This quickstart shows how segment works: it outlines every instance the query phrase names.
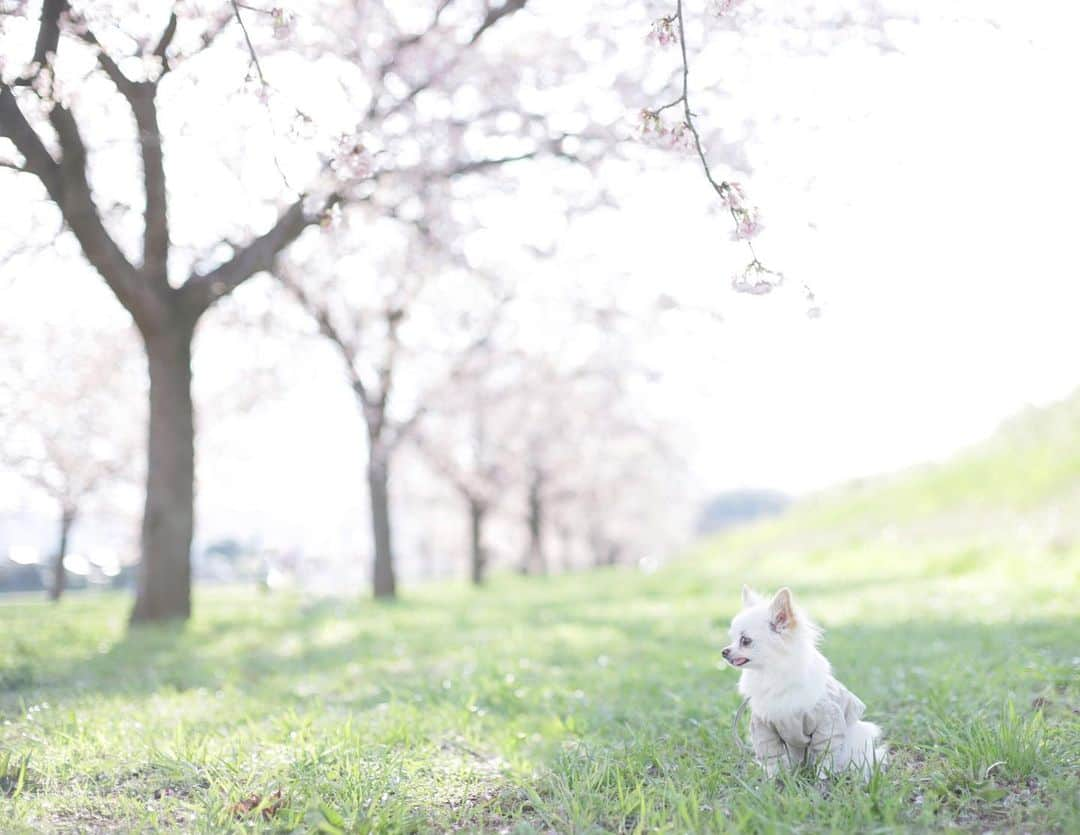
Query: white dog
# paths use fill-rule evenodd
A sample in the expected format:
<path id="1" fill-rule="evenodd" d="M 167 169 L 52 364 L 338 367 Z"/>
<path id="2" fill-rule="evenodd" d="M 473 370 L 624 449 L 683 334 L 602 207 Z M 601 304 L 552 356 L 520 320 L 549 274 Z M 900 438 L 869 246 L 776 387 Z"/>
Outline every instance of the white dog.
<path id="1" fill-rule="evenodd" d="M 831 675 L 830 664 L 817 648 L 822 631 L 793 605 L 791 592 L 783 587 L 769 602 L 743 586 L 743 609 L 733 620 L 730 631 L 732 643 L 721 652 L 727 662 L 742 671 L 738 691 L 749 700 L 751 712 L 751 735 L 755 754 L 771 777 L 782 768 L 811 763 L 820 775 L 840 771 L 852 765 L 868 777 L 875 763 L 883 764 L 886 750 L 879 742 L 881 731 L 875 724 L 860 721 L 866 706 Z"/>

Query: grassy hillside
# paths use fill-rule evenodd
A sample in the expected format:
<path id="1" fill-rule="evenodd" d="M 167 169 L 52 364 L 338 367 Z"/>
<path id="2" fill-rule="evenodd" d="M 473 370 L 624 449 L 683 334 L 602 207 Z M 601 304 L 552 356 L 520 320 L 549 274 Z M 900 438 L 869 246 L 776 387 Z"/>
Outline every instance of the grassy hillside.
<path id="1" fill-rule="evenodd" d="M 779 522 L 743 533 L 738 539 L 744 543 L 754 539 L 776 543 L 789 533 L 801 546 L 813 537 L 835 543 L 838 539 L 893 535 L 933 541 L 986 538 L 998 543 L 1048 535 L 1070 540 L 1080 537 L 1080 390 L 1071 397 L 1045 409 L 1031 409 L 1005 423 L 989 440 L 961 452 L 947 461 L 829 491 L 802 502 Z"/>
<path id="2" fill-rule="evenodd" d="M 499 578 L 486 590 L 422 588 L 395 605 L 213 591 L 199 594 L 196 619 L 183 630 L 123 631 L 127 601 L 115 595 L 74 597 L 55 608 L 35 601 L 0 604 L 0 825 L 4 831 L 367 831 L 648 832 L 995 831 L 1080 832 L 1080 541 L 1073 539 L 1066 512 L 1080 485 L 1080 409 L 1076 401 L 1019 423 L 951 465 L 911 474 L 878 488 L 827 496 L 781 520 L 704 544 L 653 575 L 624 570 L 538 580 Z M 825 648 L 839 676 L 868 704 L 868 716 L 883 726 L 894 752 L 894 764 L 867 787 L 849 780 L 768 782 L 731 740 L 736 675 L 718 662 L 743 581 L 768 589 L 786 583 L 827 628 Z"/>

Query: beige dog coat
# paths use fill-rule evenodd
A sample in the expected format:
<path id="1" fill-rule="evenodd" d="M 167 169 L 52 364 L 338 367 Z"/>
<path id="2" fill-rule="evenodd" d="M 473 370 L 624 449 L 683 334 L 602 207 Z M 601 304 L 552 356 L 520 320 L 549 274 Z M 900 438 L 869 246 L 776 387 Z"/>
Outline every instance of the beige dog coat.
<path id="1" fill-rule="evenodd" d="M 832 676 L 827 679 L 825 693 L 810 709 L 777 719 L 769 719 L 752 712 L 751 723 L 751 737 L 755 753 L 770 775 L 786 762 L 790 767 L 811 763 L 830 766 L 848 761 L 846 749 L 849 728 L 859 722 L 865 711 L 865 704 Z"/>

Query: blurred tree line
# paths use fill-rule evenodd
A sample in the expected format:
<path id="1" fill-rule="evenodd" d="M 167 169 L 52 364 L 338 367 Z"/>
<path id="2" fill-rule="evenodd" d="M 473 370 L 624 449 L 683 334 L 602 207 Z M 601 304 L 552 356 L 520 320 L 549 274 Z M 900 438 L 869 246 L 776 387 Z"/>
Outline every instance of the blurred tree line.
<path id="1" fill-rule="evenodd" d="M 669 62 L 658 69 L 644 48 L 630 50 L 664 4 L 598 2 L 570 13 L 525 0 L 442 0 L 432 3 L 300 2 L 284 7 L 210 0 L 139 2 L 14 1 L 0 7 L 0 168 L 6 201 L 26 206 L 32 229 L 16 247 L 21 258 L 71 240 L 127 314 L 140 344 L 146 386 L 123 369 L 140 355 L 136 347 L 116 355 L 114 333 L 37 336 L 38 347 L 19 349 L 20 336 L 7 333 L 4 460 L 55 500 L 59 530 L 54 594 L 61 591 L 65 545 L 85 497 L 110 481 L 144 481 L 134 622 L 189 616 L 197 450 L 192 354 L 206 315 L 257 276 L 273 279 L 273 304 L 255 326 L 284 339 L 320 339 L 333 353 L 364 425 L 367 459 L 357 486 L 369 495 L 373 594 L 387 598 L 397 593 L 393 476 L 405 449 L 458 496 L 468 532 L 469 575 L 480 584 L 492 562 L 491 520 L 514 517 L 526 532 L 519 570 L 549 571 L 555 550 L 583 549 L 597 565 L 632 560 L 660 545 L 678 498 L 678 456 L 670 432 L 641 407 L 645 369 L 631 348 L 677 304 L 658 280 L 655 295 L 632 311 L 619 293 L 564 291 L 557 305 L 537 305 L 533 264 L 555 252 L 567 223 L 610 202 L 600 168 L 641 158 L 620 124 L 667 88 L 680 70 Z M 247 307 L 239 297 L 227 314 L 242 323 Z"/>

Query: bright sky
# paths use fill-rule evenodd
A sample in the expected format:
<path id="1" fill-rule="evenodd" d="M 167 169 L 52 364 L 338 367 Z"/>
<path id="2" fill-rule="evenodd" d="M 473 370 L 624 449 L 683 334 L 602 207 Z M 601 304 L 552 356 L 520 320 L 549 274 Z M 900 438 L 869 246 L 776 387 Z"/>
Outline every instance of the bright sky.
<path id="1" fill-rule="evenodd" d="M 788 286 L 767 298 L 738 297 L 729 290 L 730 275 L 745 262 L 745 252 L 728 242 L 729 224 L 706 213 L 711 195 L 691 161 L 672 160 L 627 185 L 619 211 L 575 222 L 552 269 L 625 276 L 628 287 L 671 283 L 711 297 L 724 312 L 724 322 L 691 320 L 657 341 L 651 362 L 665 373 L 652 395 L 687 428 L 696 476 L 707 489 L 762 485 L 800 492 L 933 459 L 986 436 L 1005 416 L 1064 396 L 1080 383 L 1080 272 L 1075 255 L 1080 133 L 1074 100 L 1080 62 L 1070 38 L 1080 27 L 1080 13 L 1069 3 L 929 3 L 921 24 L 891 31 L 899 51 L 884 53 L 855 43 L 821 56 L 791 55 L 778 47 L 718 33 L 694 64 L 699 84 L 722 75 L 730 97 L 701 101 L 702 124 L 755 124 L 746 152 L 754 172 L 741 178 L 768 225 L 757 247 L 763 261 L 788 275 Z M 340 547 L 364 529 L 360 420 L 327 355 L 316 354 L 282 400 L 230 434 L 233 461 L 201 485 L 202 533 L 259 524 Z M 814 289 L 825 312 L 819 320 L 807 320 L 797 285 L 803 280 Z"/>
<path id="2" fill-rule="evenodd" d="M 920 25 L 893 30 L 900 53 L 880 54 L 857 46 L 820 57 L 760 56 L 735 65 L 734 98 L 721 104 L 725 113 L 756 117 L 759 133 L 747 151 L 756 171 L 747 183 L 769 225 L 757 249 L 766 262 L 813 286 L 826 313 L 817 321 L 803 320 L 797 292 L 731 301 L 727 320 L 706 343 L 694 334 L 698 357 L 672 356 L 671 375 L 699 432 L 701 479 L 712 486 L 765 485 L 800 491 L 941 456 L 990 433 L 999 421 L 1030 403 L 1041 404 L 1064 396 L 1080 383 L 1080 272 L 1075 255 L 1080 127 L 1073 101 L 1080 60 L 1067 35 L 1080 20 L 1075 7 L 1055 4 L 936 3 Z M 651 233 L 626 235 L 618 251 L 628 266 L 658 276 L 686 273 L 723 280 L 730 268 L 717 258 L 709 237 L 727 233 L 711 220 L 686 219 L 675 194 L 651 194 L 627 208 L 619 222 Z M 998 18 L 996 26 L 965 17 L 976 11 Z M 633 246 L 650 235 L 667 245 Z"/>

